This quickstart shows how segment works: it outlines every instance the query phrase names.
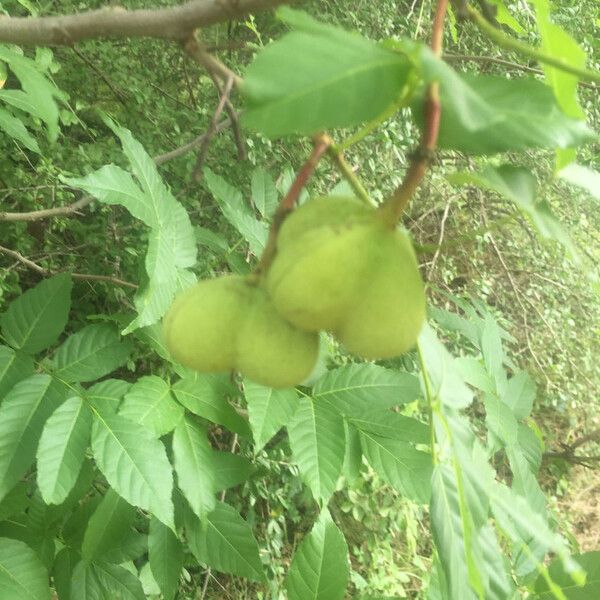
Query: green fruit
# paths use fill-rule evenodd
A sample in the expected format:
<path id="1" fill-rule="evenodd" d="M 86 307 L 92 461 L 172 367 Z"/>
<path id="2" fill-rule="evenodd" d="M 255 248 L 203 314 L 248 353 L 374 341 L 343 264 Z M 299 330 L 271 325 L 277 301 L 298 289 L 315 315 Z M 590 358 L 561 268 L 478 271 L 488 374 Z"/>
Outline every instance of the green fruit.
<path id="1" fill-rule="evenodd" d="M 218 372 L 237 370 L 254 381 L 272 387 L 287 387 L 297 385 L 308 377 L 316 363 L 318 352 L 318 336 L 296 328 L 282 318 L 273 306 L 265 290 L 242 277 L 234 276 L 226 276 L 216 279 L 202 281 L 184 292 L 176 299 L 164 320 L 164 335 L 167 347 L 177 361 L 188 367 L 201 372 Z"/>
<path id="2" fill-rule="evenodd" d="M 275 258 L 267 275 L 267 288 L 278 311 L 293 324 L 308 331 L 329 330 L 354 354 L 367 358 L 385 358 L 402 354 L 414 346 L 425 317 L 425 295 L 414 252 L 406 234 L 392 228 L 381 219 L 379 212 L 348 198 L 317 198 L 302 206 L 285 221 L 281 229 Z"/>

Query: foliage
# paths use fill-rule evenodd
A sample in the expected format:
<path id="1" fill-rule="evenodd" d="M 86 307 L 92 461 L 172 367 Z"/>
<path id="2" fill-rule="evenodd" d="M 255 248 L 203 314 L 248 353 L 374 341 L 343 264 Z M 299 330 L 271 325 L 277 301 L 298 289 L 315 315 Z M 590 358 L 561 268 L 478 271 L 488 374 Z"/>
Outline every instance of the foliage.
<path id="1" fill-rule="evenodd" d="M 477 232 L 471 222 L 459 252 L 443 246 L 444 220 L 432 263 L 442 263 L 440 282 L 431 278 L 429 324 L 422 330 L 416 352 L 378 364 L 355 361 L 326 334 L 319 372 L 305 386 L 276 390 L 224 374 L 195 374 L 174 362 L 161 340 L 160 322 L 176 293 L 203 277 L 226 271 L 247 275 L 263 251 L 277 206 L 295 177 L 282 157 L 290 147 L 298 161 L 305 148 L 272 139 L 338 128 L 349 158 L 364 157 L 363 173 L 382 198 L 395 184 L 377 153 L 402 153 L 426 125 L 422 110 L 425 85 L 439 80 L 442 111 L 439 147 L 460 166 L 432 180 L 450 193 L 473 194 L 490 213 L 500 201 L 512 235 L 522 214 L 547 243 L 556 241 L 569 252 L 525 238 L 559 268 L 593 280 L 596 250 L 586 248 L 573 216 L 546 198 L 555 175 L 595 192 L 594 164 L 576 165 L 575 147 L 598 139 L 584 119 L 587 108 L 594 122 L 598 110 L 577 99 L 578 77 L 544 65 L 545 79 L 461 72 L 445 63 L 408 35 L 392 38 L 384 2 L 372 38 L 350 31 L 367 18 L 359 3 L 344 16 L 344 28 L 288 8 L 277 12 L 289 32 L 270 16 L 240 24 L 237 33 L 256 50 L 241 87 L 246 107 L 242 123 L 257 133 L 247 140 L 253 169 L 230 169 L 230 160 L 215 158 L 201 173 L 207 192 L 199 199 L 179 182 L 188 180 L 194 161 L 167 165 L 162 173 L 149 154 L 158 147 L 168 115 L 177 134 L 196 123 L 196 111 L 181 108 L 197 98 L 170 83 L 166 53 L 150 45 L 168 88 L 177 90 L 177 109 L 160 103 L 161 128 L 138 122 L 137 113 L 153 118 L 143 90 L 123 108 L 113 99 L 73 99 L 84 86 L 66 55 L 39 48 L 34 60 L 14 47 L 0 46 L 0 56 L 15 87 L 0 90 L 1 145 L 19 150 L 9 185 L 33 181 L 24 164 L 34 160 L 43 181 L 52 181 L 60 202 L 75 188 L 95 197 L 94 224 L 57 219 L 44 243 L 45 253 L 52 237 L 95 243 L 84 259 L 91 270 L 118 265 L 117 273 L 140 283 L 135 296 L 74 278 L 80 256 L 60 262 L 49 256 L 47 276 L 38 283 L 6 273 L 1 287 L 7 300 L 0 321 L 0 587 L 13 598 L 98 598 L 191 597 L 200 587 L 198 564 L 241 597 L 331 600 L 353 594 L 387 593 L 430 598 L 591 598 L 598 586 L 598 552 L 572 554 L 540 483 L 544 446 L 535 409 L 557 397 L 540 391 L 549 375 L 537 365 L 530 375 L 514 343 L 532 349 L 526 322 L 525 340 L 512 337 L 511 309 L 454 293 L 460 252 L 494 238 L 494 223 Z M 543 50 L 582 67 L 586 53 L 551 16 L 546 1 L 535 0 L 535 23 Z M 498 1 L 499 19 L 520 35 L 526 25 Z M 321 167 L 312 192 L 331 191 L 333 174 Z M 544 171 L 525 153 L 538 152 L 555 166 Z M 464 262 L 473 270 L 487 259 L 487 247 Z M 474 212 L 465 199 L 456 223 L 468 224 Z M 38 246 L 33 233 L 17 247 L 25 255 Z M 489 301 L 494 285 L 482 280 L 478 295 Z M 384 573 L 374 563 L 378 551 L 383 563 L 402 557 Z M 552 373 L 559 398 L 568 376 Z M 7 244 L 27 230 L 18 223 L 9 231 Z M 71 71 L 57 84 L 53 76 L 64 62 Z M 126 77 L 122 56 L 115 62 L 114 77 Z M 325 21 L 339 20 L 333 8 L 322 8 Z M 208 82 L 200 80 L 195 89 L 206 101 Z M 64 140 L 90 137 L 73 150 Z M 30 196 L 22 208 L 36 210 L 36 198 Z M 215 156 L 226 146 L 222 139 L 214 139 Z M 521 296 L 508 270 L 513 295 Z M 419 540 L 417 529 L 432 536 Z M 131 47 L 142 55 L 142 42 Z"/>

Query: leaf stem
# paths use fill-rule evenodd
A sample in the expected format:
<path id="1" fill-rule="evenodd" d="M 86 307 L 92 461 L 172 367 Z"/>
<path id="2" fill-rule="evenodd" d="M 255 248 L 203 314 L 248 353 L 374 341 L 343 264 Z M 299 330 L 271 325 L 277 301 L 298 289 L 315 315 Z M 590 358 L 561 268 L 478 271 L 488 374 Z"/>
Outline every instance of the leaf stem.
<path id="1" fill-rule="evenodd" d="M 432 461 L 434 465 L 439 464 L 439 459 L 436 446 L 434 420 L 433 422 L 434 404 L 436 401 L 432 393 L 429 378 L 421 348 L 419 343 L 417 343 L 417 350 L 424 386 L 426 399 L 428 404 L 428 412 L 430 428 L 430 445 L 432 457 Z"/>
<path id="2" fill-rule="evenodd" d="M 370 206 L 375 206 L 375 204 L 368 194 L 368 192 L 345 159 L 341 147 L 334 144 L 332 144 L 328 147 L 327 152 L 336 165 L 342 175 L 353 189 L 357 197 Z"/>
<path id="3" fill-rule="evenodd" d="M 504 33 L 503 31 L 489 23 L 481 13 L 471 6 L 466 7 L 468 16 L 473 23 L 493 41 L 501 47 L 515 52 L 574 75 L 583 80 L 600 83 L 600 72 L 595 71 L 582 67 L 578 67 L 561 58 L 550 55 L 525 43 L 519 41 Z"/>

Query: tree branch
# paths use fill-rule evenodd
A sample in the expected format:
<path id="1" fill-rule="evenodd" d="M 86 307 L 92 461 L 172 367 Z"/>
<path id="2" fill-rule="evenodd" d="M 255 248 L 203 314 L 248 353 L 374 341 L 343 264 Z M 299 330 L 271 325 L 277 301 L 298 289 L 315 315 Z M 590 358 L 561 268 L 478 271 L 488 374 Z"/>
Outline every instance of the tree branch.
<path id="1" fill-rule="evenodd" d="M 139 287 L 136 284 L 111 276 L 70 272 L 71 277 L 74 279 L 94 281 L 100 281 L 120 286 L 136 289 Z M 42 275 L 48 276 L 62 271 L 51 271 L 34 262 L 16 251 L 0 245 L 0 252 L 14 258 L 31 269 L 36 271 Z"/>
<path id="2" fill-rule="evenodd" d="M 152 9 L 126 10 L 120 7 L 110 7 L 71 15 L 36 17 L 12 17 L 0 16 L 0 42 L 22 45 L 52 46 L 61 45 L 71 45 L 81 40 L 104 38 L 125 38 L 148 37 L 179 40 L 186 40 L 194 29 L 233 19 L 247 14 L 270 9 L 284 3 L 289 3 L 289 0 L 194 0 L 175 7 Z"/>
<path id="3" fill-rule="evenodd" d="M 0 221 L 32 221 L 61 216 L 68 217 L 78 214 L 80 210 L 94 201 L 94 197 L 90 196 L 84 196 L 79 200 L 69 205 L 65 205 L 53 208 L 43 209 L 36 211 L 15 213 L 11 212 L 0 212 Z M 156 165 L 160 165 L 181 156 L 202 145 L 208 134 L 204 133 L 192 141 L 164 154 L 158 155 L 152 158 Z M 218 133 L 231 125 L 231 119 L 226 119 L 216 125 L 214 133 Z"/>

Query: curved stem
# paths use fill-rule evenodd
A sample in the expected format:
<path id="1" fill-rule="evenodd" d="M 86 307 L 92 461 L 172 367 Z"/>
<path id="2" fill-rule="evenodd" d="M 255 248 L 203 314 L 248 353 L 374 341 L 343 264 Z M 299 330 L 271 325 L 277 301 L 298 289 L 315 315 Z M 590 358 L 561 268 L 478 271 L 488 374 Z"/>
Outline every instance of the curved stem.
<path id="1" fill-rule="evenodd" d="M 261 274 L 267 270 L 275 255 L 276 251 L 276 242 L 280 227 L 289 214 L 293 209 L 303 188 L 313 173 L 319 161 L 332 142 L 331 138 L 323 133 L 314 137 L 314 147 L 312 153 L 298 173 L 287 194 L 281 201 L 273 217 L 269 234 L 265 248 L 258 264 L 253 274 L 254 278 L 259 278 Z"/>
<path id="2" fill-rule="evenodd" d="M 437 143 L 441 116 L 441 106 L 439 96 L 439 86 L 438 82 L 432 82 L 429 87 L 425 102 L 425 122 L 420 145 L 412 160 L 402 183 L 396 190 L 391 197 L 386 200 L 380 210 L 381 218 L 392 227 L 395 227 L 402 213 L 421 182 L 424 176 Z M 442 49 L 444 22 L 448 6 L 448 0 L 438 0 L 434 17 L 432 32 L 431 47 L 432 51 L 437 57 L 441 57 Z"/>
<path id="3" fill-rule="evenodd" d="M 494 26 L 486 20 L 484 16 L 475 9 L 467 5 L 467 12 L 470 20 L 474 22 L 481 31 L 485 33 L 488 37 L 501 47 L 534 59 L 539 62 L 552 66 L 563 71 L 574 75 L 583 80 L 600 83 L 600 72 L 590 70 L 584 67 L 578 67 L 560 58 L 545 53 L 513 38 Z"/>
<path id="4" fill-rule="evenodd" d="M 339 145 L 331 144 L 327 150 L 329 155 L 332 159 L 340 172 L 352 188 L 358 198 L 368 205 L 371 206 L 375 206 L 375 204 L 368 194 L 368 192 L 345 159 Z"/>

